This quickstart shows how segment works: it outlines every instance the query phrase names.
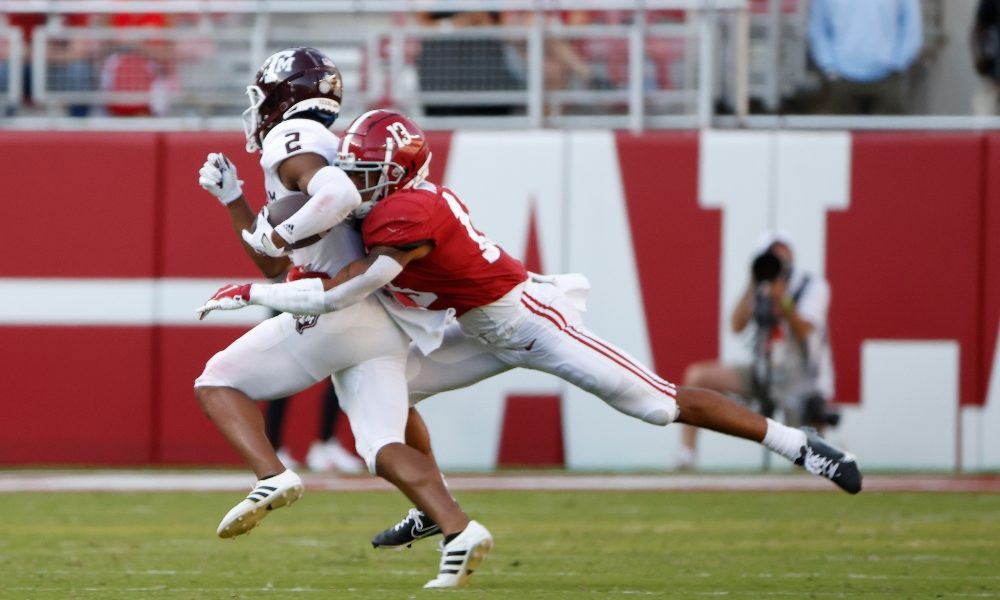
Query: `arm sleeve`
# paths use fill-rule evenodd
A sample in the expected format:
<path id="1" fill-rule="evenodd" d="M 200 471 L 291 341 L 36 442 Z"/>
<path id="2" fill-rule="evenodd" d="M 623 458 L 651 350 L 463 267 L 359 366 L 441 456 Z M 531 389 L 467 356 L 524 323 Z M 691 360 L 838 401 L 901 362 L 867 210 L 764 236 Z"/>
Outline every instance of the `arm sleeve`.
<path id="1" fill-rule="evenodd" d="M 328 166 L 317 171 L 310 181 L 307 189 L 310 199 L 298 211 L 275 228 L 281 236 L 290 244 L 317 234 L 326 232 L 347 218 L 355 208 L 360 205 L 361 196 L 347 175 L 338 167 Z"/>
<path id="2" fill-rule="evenodd" d="M 378 256 L 365 272 L 344 282 L 326 291 L 324 301 L 327 311 L 339 310 L 354 304 L 390 282 L 402 272 L 403 268 L 397 261 L 387 256 Z"/>
<path id="3" fill-rule="evenodd" d="M 250 303 L 268 307 L 278 311 L 296 314 L 312 314 L 316 315 L 343 309 L 358 302 L 395 278 L 402 270 L 402 266 L 393 259 L 386 256 L 378 256 L 365 272 L 324 292 L 322 280 L 317 278 L 300 279 L 290 283 L 274 284 L 251 284 Z"/>

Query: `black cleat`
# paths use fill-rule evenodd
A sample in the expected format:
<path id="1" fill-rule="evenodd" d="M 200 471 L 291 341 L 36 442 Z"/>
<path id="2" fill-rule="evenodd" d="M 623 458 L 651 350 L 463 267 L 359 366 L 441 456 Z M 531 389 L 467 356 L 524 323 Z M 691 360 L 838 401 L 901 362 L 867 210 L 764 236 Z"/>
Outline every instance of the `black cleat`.
<path id="1" fill-rule="evenodd" d="M 397 524 L 375 535 L 371 542 L 375 549 L 394 549 L 401 550 L 409 547 L 416 541 L 441 533 L 440 527 L 427 515 L 415 508 L 411 508 L 405 518 Z"/>
<path id="2" fill-rule="evenodd" d="M 800 450 L 800 456 L 794 462 L 798 465 L 802 466 L 810 473 L 825 477 L 833 482 L 848 493 L 856 494 L 862 490 L 862 475 L 853 456 L 838 449 L 822 439 L 812 427 L 801 427 L 806 436 L 806 443 Z"/>

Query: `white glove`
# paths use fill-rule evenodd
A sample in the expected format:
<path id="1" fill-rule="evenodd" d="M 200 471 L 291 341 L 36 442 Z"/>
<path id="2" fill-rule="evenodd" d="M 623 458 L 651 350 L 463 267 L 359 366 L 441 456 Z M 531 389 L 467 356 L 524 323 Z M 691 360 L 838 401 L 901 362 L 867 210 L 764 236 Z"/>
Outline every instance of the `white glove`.
<path id="1" fill-rule="evenodd" d="M 271 235 L 274 230 L 268 221 L 268 210 L 265 205 L 257 216 L 255 228 L 253 232 L 246 230 L 242 231 L 243 240 L 255 251 L 259 254 L 271 257 L 278 257 L 287 256 L 289 252 L 288 248 L 277 248 L 272 241 Z"/>
<path id="2" fill-rule="evenodd" d="M 222 287 L 208 300 L 200 307 L 196 310 L 199 320 L 204 319 L 207 314 L 214 310 L 233 310 L 245 307 L 250 304 L 251 288 L 252 284 L 230 284 Z"/>
<path id="3" fill-rule="evenodd" d="M 230 204 L 242 195 L 242 181 L 237 178 L 237 170 L 227 157 L 220 153 L 210 153 L 199 172 L 199 185 L 215 197 L 224 205 Z"/>

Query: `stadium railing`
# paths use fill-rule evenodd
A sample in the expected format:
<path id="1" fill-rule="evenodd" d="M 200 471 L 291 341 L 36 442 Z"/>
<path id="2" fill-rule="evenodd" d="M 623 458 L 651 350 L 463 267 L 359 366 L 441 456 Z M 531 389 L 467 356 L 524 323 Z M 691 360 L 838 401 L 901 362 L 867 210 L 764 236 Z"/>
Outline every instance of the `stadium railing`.
<path id="1" fill-rule="evenodd" d="M 158 129 L 229 128 L 246 102 L 244 91 L 258 65 L 271 52 L 290 45 L 314 45 L 333 56 L 345 75 L 345 111 L 355 113 L 371 106 L 391 105 L 424 117 L 428 126 L 542 127 L 581 124 L 592 127 L 645 128 L 710 125 L 720 92 L 729 95 L 728 105 L 741 108 L 747 101 L 748 0 L 592 0 L 582 3 L 512 0 L 421 1 L 211 0 L 114 1 L 96 0 L 0 0 L 0 13 L 47 13 L 47 23 L 35 30 L 30 48 L 19 47 L 19 29 L 0 29 L 0 51 L 9 75 L 1 80 L 6 117 L 0 126 L 10 128 L 134 128 L 138 123 Z M 503 61 L 504 76 L 467 84 L 457 81 L 466 75 L 454 61 L 437 64 L 422 60 L 422 49 L 466 40 L 464 59 Z M 423 26 L 413 16 L 419 11 L 491 11 L 532 16 L 515 24 L 466 28 Z M 577 7 L 629 16 L 619 22 L 563 25 L 554 16 Z M 591 78 L 572 73 L 552 55 L 558 43 L 581 55 L 595 73 Z M 110 26 L 110 16 L 126 13 L 164 16 L 161 26 Z M 20 64 L 30 55 L 30 100 L 21 98 Z M 426 107 L 490 107 L 503 107 L 502 111 L 455 110 L 463 117 Z M 66 25 L 66 16 L 86 14 L 93 20 L 88 26 Z M 74 106 L 90 117 L 85 124 L 66 116 Z M 75 71 L 59 54 L 76 48 Z M 117 116 L 131 116 L 128 123 L 109 123 Z M 456 79 L 451 87 L 430 81 Z M 80 71 L 89 77 L 82 85 Z"/>
<path id="2" fill-rule="evenodd" d="M 809 70 L 806 34 L 807 2 L 803 0 L 343 0 L 0 0 L 0 16 L 42 12 L 48 19 L 26 47 L 19 29 L 0 25 L 0 129 L 186 130 L 235 129 L 247 101 L 244 91 L 258 65 L 270 52 L 292 45 L 315 45 L 335 58 L 345 77 L 345 115 L 377 106 L 393 106 L 419 117 L 429 128 L 510 128 L 567 127 L 643 129 L 707 127 L 904 128 L 990 128 L 1000 126 L 998 118 L 900 116 L 896 117 L 773 116 L 785 99 L 819 88 L 819 79 Z M 491 11 L 520 17 L 489 27 L 430 27 L 419 23 L 416 14 L 435 11 L 468 12 Z M 928 22 L 928 47 L 939 45 L 941 10 L 938 0 L 923 0 Z M 113 15 L 161 15 L 160 26 L 111 26 Z M 459 60 L 435 62 L 422 57 L 422 48 L 460 47 Z M 559 46 L 576 54 L 592 73 L 585 77 L 559 57 Z M 491 75 L 470 81 L 462 60 L 488 64 Z M 559 16 L 581 12 L 599 16 L 586 24 L 564 24 Z M 92 23 L 80 27 L 66 22 L 76 15 L 89 15 Z M 31 98 L 21 97 L 25 87 L 32 89 Z"/>

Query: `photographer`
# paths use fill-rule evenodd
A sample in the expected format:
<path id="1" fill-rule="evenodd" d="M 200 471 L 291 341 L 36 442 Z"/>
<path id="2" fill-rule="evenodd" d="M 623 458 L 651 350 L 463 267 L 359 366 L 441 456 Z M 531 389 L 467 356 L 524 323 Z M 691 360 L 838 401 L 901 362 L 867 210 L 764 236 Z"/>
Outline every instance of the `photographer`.
<path id="1" fill-rule="evenodd" d="M 744 333 L 752 323 L 752 360 L 751 364 L 729 365 L 712 361 L 693 364 L 686 371 L 683 385 L 713 389 L 754 403 L 762 414 L 770 417 L 779 409 L 787 425 L 810 425 L 820 429 L 826 425 L 837 425 L 839 415 L 827 411 L 833 390 L 833 371 L 826 322 L 830 296 L 829 286 L 825 279 L 794 268 L 792 243 L 786 234 L 775 232 L 762 236 L 752 263 L 749 283 L 731 315 L 730 323 L 733 333 Z M 682 430 L 682 444 L 675 463 L 678 469 L 693 469 L 696 456 L 696 429 L 685 426 Z"/>

